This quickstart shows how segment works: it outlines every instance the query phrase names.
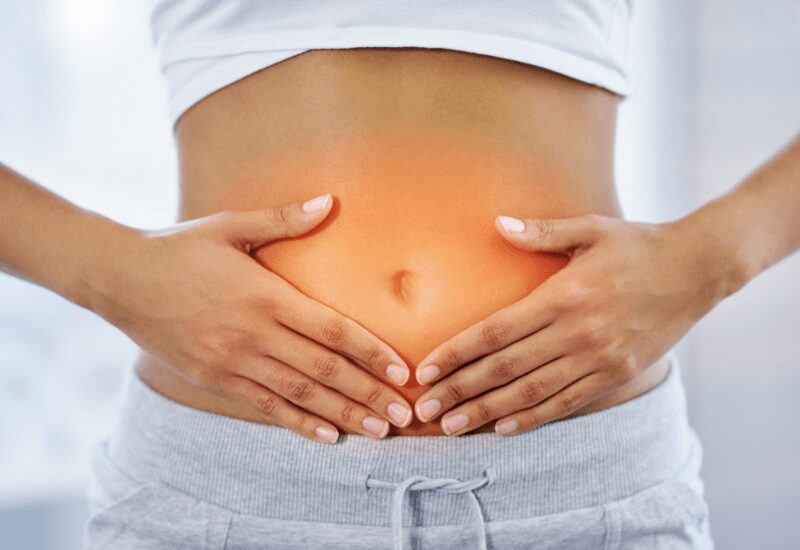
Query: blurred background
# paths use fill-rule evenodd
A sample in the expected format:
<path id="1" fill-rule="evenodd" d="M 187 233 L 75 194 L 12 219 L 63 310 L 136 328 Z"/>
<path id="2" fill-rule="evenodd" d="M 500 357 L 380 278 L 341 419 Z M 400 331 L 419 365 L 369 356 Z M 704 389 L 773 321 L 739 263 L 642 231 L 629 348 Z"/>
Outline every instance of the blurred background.
<path id="1" fill-rule="evenodd" d="M 0 0 L 0 160 L 76 203 L 133 226 L 153 228 L 172 224 L 177 208 L 176 159 L 148 25 L 147 3 L 115 0 Z M 644 221 L 666 221 L 680 216 L 727 190 L 790 139 L 800 128 L 800 2 L 796 0 L 667 0 L 636 3 L 631 49 L 636 92 L 622 104 L 618 136 L 617 177 L 626 217 Z M 800 254 L 771 268 L 704 318 L 676 348 L 684 373 L 693 424 L 705 446 L 704 476 L 711 510 L 712 530 L 719 549 L 787 549 L 800 547 L 800 401 L 796 394 L 800 385 Z M 83 501 L 88 449 L 111 429 L 123 373 L 131 366 L 136 348 L 121 332 L 49 292 L 0 273 L 0 547 L 29 550 L 79 549 L 86 510 Z"/>

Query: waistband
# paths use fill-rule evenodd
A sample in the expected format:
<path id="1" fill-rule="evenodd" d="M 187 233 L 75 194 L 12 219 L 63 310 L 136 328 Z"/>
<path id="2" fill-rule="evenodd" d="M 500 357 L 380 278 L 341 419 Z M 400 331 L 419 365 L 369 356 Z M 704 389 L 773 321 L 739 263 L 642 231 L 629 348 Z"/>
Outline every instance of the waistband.
<path id="1" fill-rule="evenodd" d="M 249 422 L 193 409 L 170 400 L 145 385 L 131 369 L 126 376 L 117 424 L 108 441 L 108 456 L 122 471 L 142 482 L 157 481 L 189 495 L 243 514 L 295 521 L 401 527 L 404 521 L 415 526 L 459 524 L 479 513 L 487 521 L 521 519 L 599 505 L 625 497 L 682 474 L 691 455 L 694 433 L 688 425 L 680 369 L 672 351 L 661 359 L 672 364 L 663 382 L 640 396 L 609 409 L 547 424 L 527 433 L 504 437 L 491 432 L 456 436 L 392 436 L 378 441 L 358 434 L 341 434 L 338 444 L 325 445 L 305 439 L 285 428 Z M 465 497 L 454 497 L 452 493 L 470 493 Z"/>

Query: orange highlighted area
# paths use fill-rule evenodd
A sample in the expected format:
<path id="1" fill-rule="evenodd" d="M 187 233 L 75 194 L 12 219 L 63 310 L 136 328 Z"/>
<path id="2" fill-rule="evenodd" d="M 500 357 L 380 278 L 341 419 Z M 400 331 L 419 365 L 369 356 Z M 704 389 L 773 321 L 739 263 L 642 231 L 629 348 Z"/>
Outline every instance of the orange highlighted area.
<path id="1" fill-rule="evenodd" d="M 255 256 L 262 264 L 291 282 L 296 288 L 362 324 L 397 350 L 413 370 L 410 382 L 398 390 L 412 403 L 425 391 L 415 381 L 413 367 L 438 344 L 495 311 L 522 298 L 567 262 L 565 257 L 552 254 L 535 254 L 513 248 L 495 231 L 494 220 L 499 213 L 520 216 L 552 216 L 557 214 L 556 199 L 541 190 L 535 181 L 510 181 L 508 172 L 493 162 L 462 147 L 436 151 L 433 144 L 413 149 L 405 145 L 400 153 L 387 139 L 381 148 L 360 149 L 357 172 L 326 175 L 324 184 L 312 178 L 307 185 L 309 192 L 298 191 L 300 170 L 294 171 L 285 163 L 286 175 L 271 174 L 279 188 L 288 190 L 275 204 L 303 199 L 307 195 L 327 191 L 334 195 L 334 210 L 320 227 L 306 236 L 273 243 L 258 250 Z"/>

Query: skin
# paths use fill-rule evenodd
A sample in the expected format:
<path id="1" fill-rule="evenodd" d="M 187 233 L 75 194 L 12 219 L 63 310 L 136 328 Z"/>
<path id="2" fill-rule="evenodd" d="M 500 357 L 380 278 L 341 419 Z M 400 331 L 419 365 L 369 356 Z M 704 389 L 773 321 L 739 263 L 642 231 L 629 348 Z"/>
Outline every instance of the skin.
<path id="1" fill-rule="evenodd" d="M 308 201 L 322 209 L 306 212 L 298 202 L 270 210 L 236 213 L 224 212 L 159 231 L 138 231 L 76 207 L 7 168 L 0 165 L 0 195 L 16 214 L 2 221 L 0 253 L 4 270 L 53 290 L 114 324 L 150 353 L 169 364 L 185 378 L 235 399 L 261 414 L 280 419 L 306 438 L 329 443 L 338 438 L 338 427 L 294 405 L 286 396 L 322 377 L 334 354 L 349 357 L 338 362 L 340 370 L 348 369 L 350 384 L 339 393 L 330 390 L 318 408 L 348 406 L 352 412 L 352 427 L 358 430 L 364 419 L 380 433 L 386 431 L 386 423 L 365 406 L 345 398 L 346 394 L 371 405 L 373 409 L 386 408 L 393 399 L 404 404 L 402 397 L 383 390 L 377 381 L 392 363 L 404 369 L 403 362 L 391 348 L 350 319 L 303 295 L 279 277 L 269 275 L 248 255 L 248 251 L 272 240 L 295 237 L 313 228 L 330 212 L 332 200 L 329 195 Z M 266 344 L 272 353 L 295 346 L 320 349 L 331 326 L 346 327 L 351 337 L 333 350 L 314 355 L 321 360 L 315 364 L 299 361 L 295 369 L 263 355 Z M 51 230 L 58 238 L 36 247 L 24 239 L 38 239 Z M 290 330 L 294 340 L 286 339 Z"/>
<path id="2" fill-rule="evenodd" d="M 181 179 L 181 219 L 194 219 L 219 211 L 275 206 L 327 191 L 335 197 L 331 214 L 312 234 L 259 247 L 252 255 L 260 264 L 308 296 L 357 321 L 393 348 L 412 371 L 433 348 L 491 313 L 522 298 L 566 264 L 566 258 L 556 254 L 531 254 L 513 247 L 493 229 L 497 212 L 550 217 L 577 215 L 590 212 L 619 217 L 612 170 L 614 126 L 618 97 L 606 91 L 530 65 L 460 52 L 371 48 L 363 50 L 308 52 L 253 75 L 202 100 L 180 118 L 175 127 Z M 172 366 L 145 353 L 136 364 L 139 377 L 155 391 L 187 406 L 256 422 L 281 423 L 183 378 Z M 667 366 L 657 362 L 641 376 L 580 413 L 612 406 L 645 392 L 661 379 Z M 439 423 L 414 420 L 407 426 L 391 425 L 390 435 L 444 435 Z M 291 395 L 294 403 L 306 409 L 326 401 L 313 386 Z M 395 389 L 411 404 L 428 389 L 411 378 Z M 332 423 L 350 414 L 346 406 L 325 411 Z M 315 363 L 314 350 L 301 350 L 304 362 Z M 340 339 L 347 339 L 347 331 L 335 330 Z M 329 370 L 334 377 L 343 375 L 334 367 Z M 491 432 L 490 424 L 475 430 Z"/>
<path id="3" fill-rule="evenodd" d="M 526 298 L 490 316 L 437 347 L 420 364 L 416 375 L 434 386 L 416 402 L 416 415 L 431 420 L 424 403 L 438 400 L 443 430 L 456 436 L 495 419 L 495 430 L 502 435 L 518 434 L 569 415 L 637 376 L 655 359 L 672 347 L 694 324 L 724 298 L 737 291 L 759 273 L 800 247 L 800 225 L 796 221 L 800 208 L 800 136 L 791 143 L 731 191 L 677 221 L 661 224 L 636 223 L 592 215 L 569 219 L 497 219 L 497 230 L 515 246 L 531 252 L 548 251 L 568 254 L 571 262 Z"/>
<path id="4" fill-rule="evenodd" d="M 437 421 L 465 412 L 469 423 L 452 434 L 494 429 L 495 419 L 517 421 L 516 434 L 552 420 L 601 409 L 643 393 L 661 379 L 656 360 L 714 305 L 800 245 L 800 229 L 792 222 L 800 211 L 800 144 L 797 140 L 727 194 L 679 220 L 665 224 L 641 224 L 618 219 L 609 159 L 615 104 L 605 92 L 541 70 L 501 60 L 439 52 L 349 53 L 320 52 L 270 69 L 198 104 L 179 122 L 183 222 L 158 233 L 132 229 L 76 207 L 4 166 L 0 166 L 0 202 L 9 206 L 0 221 L 0 265 L 6 271 L 46 287 L 118 326 L 145 350 L 138 369 L 146 383 L 191 406 L 287 427 L 310 439 L 332 443 L 340 430 L 381 438 L 390 432 L 388 403 L 419 406 L 433 396 L 443 403 L 434 417 L 394 420 L 395 433 L 448 433 Z M 406 333 L 390 330 L 400 310 L 380 318 L 355 299 L 332 307 L 324 303 L 326 277 L 311 277 L 303 258 L 320 258 L 315 243 L 347 243 L 347 210 L 363 193 L 348 196 L 342 186 L 318 213 L 304 213 L 301 202 L 323 192 L 322 175 L 290 185 L 264 185 L 260 178 L 271 168 L 280 182 L 281 160 L 302 144 L 305 158 L 322 159 L 332 143 L 358 144 L 362 135 L 387 137 L 407 125 L 409 142 L 450 124 L 454 131 L 435 143 L 453 143 L 472 151 L 458 136 L 487 136 L 485 143 L 502 145 L 475 164 L 474 170 L 509 148 L 525 162 L 510 183 L 491 187 L 500 199 L 455 203 L 453 213 L 481 205 L 522 220 L 525 231 L 511 235 L 489 220 L 492 236 L 465 225 L 463 249 L 492 250 L 515 267 L 505 273 L 510 282 L 523 271 L 537 276 L 513 288 L 487 312 L 453 311 L 446 321 L 423 325 L 410 322 Z M 293 90 L 305 90 L 310 98 L 298 98 L 297 107 L 322 103 L 320 113 L 273 109 L 268 97 L 293 102 Z M 410 303 L 414 287 L 404 275 L 395 293 Z M 430 365 L 439 365 L 440 375 L 424 384 L 415 379 Z M 397 385 L 386 375 L 389 364 L 397 364 L 405 385 Z M 414 266 L 420 277 L 424 265 L 451 266 L 446 258 Z M 445 197 L 457 197 L 471 174 L 467 174 Z M 391 86 L 401 73 L 413 87 Z M 458 293 L 448 296 L 448 306 L 458 305 Z M 386 190 L 399 188 L 387 173 Z M 489 120 L 476 120 L 476 113 L 492 113 Z M 492 173 L 476 176 L 475 188 Z M 445 105 L 455 109 L 437 119 Z M 536 165 L 546 155 L 552 166 Z M 475 282 L 485 286 L 492 272 Z M 359 108 L 370 116 L 358 121 Z M 447 280 L 458 283 L 455 269 Z M 548 189 L 557 194 L 548 204 Z"/>

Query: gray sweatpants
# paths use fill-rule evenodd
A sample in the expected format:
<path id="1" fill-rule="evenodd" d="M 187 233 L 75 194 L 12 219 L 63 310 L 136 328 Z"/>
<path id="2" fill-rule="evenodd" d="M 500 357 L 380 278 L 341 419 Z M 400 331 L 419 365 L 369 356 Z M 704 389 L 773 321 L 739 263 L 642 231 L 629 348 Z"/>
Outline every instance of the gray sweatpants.
<path id="1" fill-rule="evenodd" d="M 711 549 L 707 507 L 699 474 L 702 452 L 696 434 L 688 424 L 679 366 L 671 352 L 661 359 L 673 363 L 665 381 L 638 398 L 603 411 L 550 424 L 520 435 L 505 437 L 490 433 L 459 436 L 394 436 L 378 442 L 362 435 L 342 434 L 339 443 L 330 446 L 309 441 L 284 428 L 253 423 L 196 410 L 167 399 L 146 386 L 131 369 L 126 377 L 118 422 L 111 436 L 97 445 L 92 460 L 92 478 L 88 494 L 91 514 L 85 529 L 87 549 L 304 549 L 459 549 Z"/>

